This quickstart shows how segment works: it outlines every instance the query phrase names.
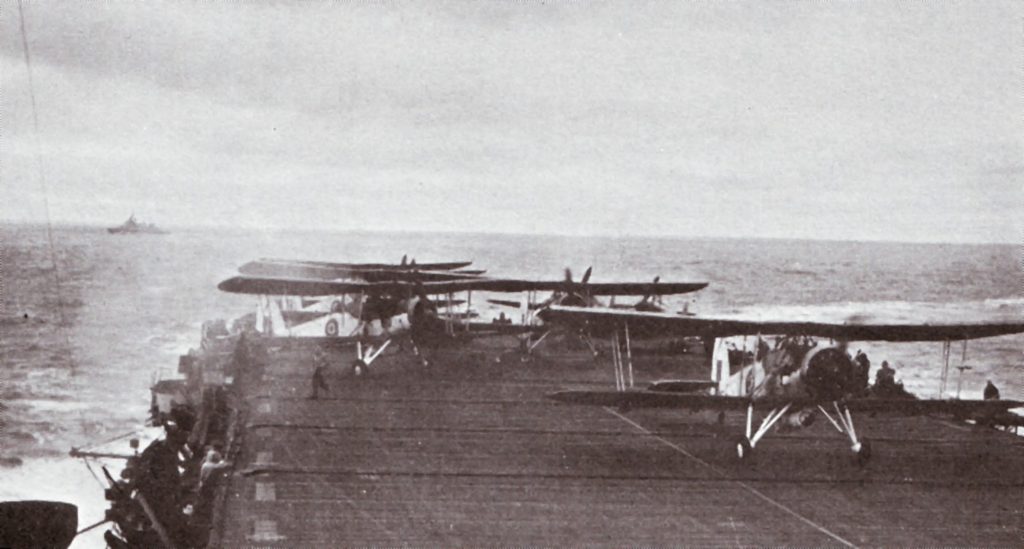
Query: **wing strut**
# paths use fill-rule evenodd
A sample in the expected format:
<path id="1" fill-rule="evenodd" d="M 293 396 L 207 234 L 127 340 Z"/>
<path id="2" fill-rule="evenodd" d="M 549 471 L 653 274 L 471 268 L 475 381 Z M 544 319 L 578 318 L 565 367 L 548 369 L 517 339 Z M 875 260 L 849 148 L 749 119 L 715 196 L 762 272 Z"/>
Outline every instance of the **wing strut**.
<path id="1" fill-rule="evenodd" d="M 939 391 L 937 398 L 942 399 L 946 391 L 946 388 L 948 376 L 950 355 L 950 340 L 944 340 L 942 346 L 942 353 L 943 365 L 940 378 Z"/>
<path id="2" fill-rule="evenodd" d="M 613 335 L 612 360 L 613 369 L 615 378 L 616 390 L 621 392 L 625 390 L 625 383 L 622 371 L 622 363 L 620 353 L 621 351 L 618 331 L 616 330 Z"/>
<path id="3" fill-rule="evenodd" d="M 618 330 L 614 331 L 613 338 L 612 359 L 617 391 L 624 391 L 628 388 L 634 388 L 634 378 L 631 353 L 631 342 L 629 332 L 628 323 L 625 323 L 621 338 Z M 625 352 L 623 352 L 623 344 L 625 348 Z"/>

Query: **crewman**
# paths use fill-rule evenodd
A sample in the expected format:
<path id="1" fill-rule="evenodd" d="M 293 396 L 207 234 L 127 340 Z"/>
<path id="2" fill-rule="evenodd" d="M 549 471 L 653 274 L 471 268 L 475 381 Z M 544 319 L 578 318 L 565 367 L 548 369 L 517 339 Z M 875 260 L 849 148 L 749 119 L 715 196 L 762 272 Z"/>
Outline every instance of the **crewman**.
<path id="1" fill-rule="evenodd" d="M 856 378 L 857 382 L 857 386 L 861 391 L 867 388 L 869 383 L 870 361 L 866 354 L 862 350 L 858 349 L 854 359 L 857 366 L 857 373 Z"/>
<path id="2" fill-rule="evenodd" d="M 317 348 L 314 354 L 314 369 L 312 377 L 312 390 L 311 399 L 317 399 L 319 395 L 319 390 L 330 391 L 326 381 L 326 374 L 329 366 L 325 354 L 321 348 Z"/>
<path id="3" fill-rule="evenodd" d="M 983 395 L 984 400 L 1000 400 L 1000 393 L 997 387 L 993 384 L 991 380 L 988 380 L 986 386 L 984 390 Z"/>
<path id="4" fill-rule="evenodd" d="M 895 370 L 889 365 L 888 361 L 883 361 L 881 367 L 876 373 L 875 388 L 880 387 L 891 388 L 895 386 Z"/>
<path id="5" fill-rule="evenodd" d="M 199 488 L 202 489 L 204 483 L 208 483 L 213 474 L 230 466 L 229 462 L 223 461 L 221 454 L 217 450 L 210 448 L 205 456 L 200 468 Z"/>
<path id="6" fill-rule="evenodd" d="M 250 366 L 251 356 L 249 345 L 244 330 L 239 336 L 234 348 L 230 366 L 231 370 L 230 375 L 238 375 Z"/>

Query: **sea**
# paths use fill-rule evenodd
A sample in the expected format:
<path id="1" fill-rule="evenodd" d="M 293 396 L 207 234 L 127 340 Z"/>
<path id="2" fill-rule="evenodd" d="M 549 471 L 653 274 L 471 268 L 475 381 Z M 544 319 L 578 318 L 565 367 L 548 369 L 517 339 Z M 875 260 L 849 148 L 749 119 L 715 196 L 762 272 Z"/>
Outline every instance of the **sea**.
<path id="1" fill-rule="evenodd" d="M 78 504 L 80 527 L 101 520 L 106 506 L 98 464 L 68 457 L 72 447 L 128 452 L 127 437 L 139 436 L 149 408 L 149 386 L 156 380 L 176 376 L 178 356 L 199 345 L 201 323 L 214 318 L 230 319 L 255 310 L 254 298 L 218 292 L 216 283 L 237 273 L 237 266 L 259 257 L 351 262 L 397 262 L 405 255 L 418 261 L 468 260 L 495 276 L 561 279 L 567 267 L 578 277 L 591 266 L 593 281 L 703 280 L 711 284 L 702 292 L 666 299 L 669 308 L 707 314 L 753 311 L 783 314 L 822 307 L 853 313 L 905 312 L 909 308 L 990 310 L 1024 319 L 1024 277 L 1020 246 L 757 239 L 594 237 L 465 233 L 277 231 L 176 227 L 167 234 L 113 235 L 101 227 L 0 224 L 0 499 L 53 499 Z M 958 376 L 964 398 L 979 398 L 987 379 L 998 385 L 1004 398 L 1024 399 L 1024 335 L 970 341 L 965 356 L 959 344 L 953 345 L 954 364 L 971 368 L 953 373 L 946 397 L 954 396 Z M 938 397 L 942 343 L 874 344 L 865 347 L 875 366 L 887 358 L 909 390 L 923 396 Z M 103 547 L 101 528 L 77 539 L 73 547 Z M 483 304 L 482 316 L 498 314 Z"/>

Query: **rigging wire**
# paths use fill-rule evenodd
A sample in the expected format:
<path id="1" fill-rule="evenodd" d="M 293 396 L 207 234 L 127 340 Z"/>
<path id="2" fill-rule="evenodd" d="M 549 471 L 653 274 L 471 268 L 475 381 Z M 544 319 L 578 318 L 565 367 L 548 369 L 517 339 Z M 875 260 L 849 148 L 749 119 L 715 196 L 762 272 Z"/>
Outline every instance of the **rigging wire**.
<path id="1" fill-rule="evenodd" d="M 107 484 L 103 482 L 95 472 L 92 467 L 88 458 L 82 458 L 88 470 L 95 479 L 104 490 L 108 488 Z"/>
<path id="2" fill-rule="evenodd" d="M 57 260 L 48 196 L 48 192 L 42 158 L 36 97 L 34 91 L 34 81 L 29 48 L 27 38 L 22 0 L 18 0 L 18 8 L 21 38 L 28 80 L 29 96 L 30 96 L 38 179 L 42 188 L 42 195 L 46 220 L 46 231 L 49 248 L 53 277 L 57 298 L 57 307 L 61 331 L 64 337 L 69 353 L 71 352 L 71 342 L 67 330 L 61 275 Z M 73 358 L 70 363 L 71 373 L 74 374 L 74 363 Z"/>

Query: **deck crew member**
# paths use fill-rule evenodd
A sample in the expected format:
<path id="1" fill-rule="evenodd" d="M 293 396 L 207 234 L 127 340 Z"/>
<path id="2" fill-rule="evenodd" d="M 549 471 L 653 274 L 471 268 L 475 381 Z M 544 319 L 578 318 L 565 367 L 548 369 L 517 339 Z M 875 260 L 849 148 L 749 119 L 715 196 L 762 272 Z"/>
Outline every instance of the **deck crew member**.
<path id="1" fill-rule="evenodd" d="M 857 373 L 856 377 L 858 390 L 862 391 L 868 388 L 869 381 L 870 361 L 866 354 L 861 350 L 858 349 L 854 359 L 857 366 Z"/>
<path id="2" fill-rule="evenodd" d="M 201 465 L 200 470 L 199 487 L 201 491 L 204 484 L 208 483 L 213 475 L 218 471 L 230 466 L 230 463 L 223 460 L 221 454 L 217 451 L 211 448 L 208 452 Z"/>
<path id="3" fill-rule="evenodd" d="M 317 399 L 319 395 L 319 390 L 330 391 L 326 381 L 326 376 L 328 365 L 324 351 L 318 348 L 314 354 L 314 363 L 315 367 L 312 376 L 312 390 L 311 399 Z"/>
<path id="4" fill-rule="evenodd" d="M 895 370 L 889 365 L 888 361 L 883 361 L 880 368 L 876 374 L 876 378 L 875 385 L 887 384 L 895 383 Z"/>
<path id="5" fill-rule="evenodd" d="M 986 386 L 984 390 L 983 395 L 984 400 L 1000 400 L 1000 394 L 998 388 L 993 384 L 991 380 L 988 380 Z"/>

